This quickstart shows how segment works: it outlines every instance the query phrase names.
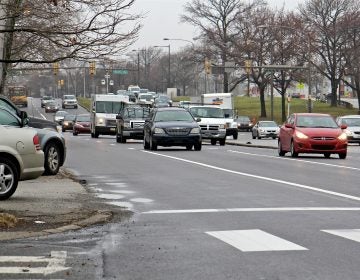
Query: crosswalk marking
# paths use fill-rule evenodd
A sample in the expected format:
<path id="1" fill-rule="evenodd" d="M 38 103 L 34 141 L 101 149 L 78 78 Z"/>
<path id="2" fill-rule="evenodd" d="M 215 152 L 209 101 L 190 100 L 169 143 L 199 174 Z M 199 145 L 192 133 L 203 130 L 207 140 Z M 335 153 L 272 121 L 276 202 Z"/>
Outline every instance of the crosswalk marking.
<path id="1" fill-rule="evenodd" d="M 258 229 L 252 230 L 243 230 L 223 231 L 219 231 L 205 232 L 208 234 L 244 252 L 250 252 L 273 251 L 290 251 L 309 250 L 306 248 L 291 242 L 268 233 Z"/>
<path id="2" fill-rule="evenodd" d="M 321 230 L 324 232 L 334 235 L 342 237 L 348 239 L 358 242 L 360 242 L 360 229 L 339 229 L 337 230 Z"/>

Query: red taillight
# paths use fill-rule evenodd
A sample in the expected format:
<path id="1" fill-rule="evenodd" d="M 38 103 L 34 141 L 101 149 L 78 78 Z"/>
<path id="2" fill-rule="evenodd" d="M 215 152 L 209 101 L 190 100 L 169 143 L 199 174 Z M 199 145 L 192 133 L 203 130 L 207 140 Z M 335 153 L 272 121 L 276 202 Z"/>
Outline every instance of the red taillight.
<path id="1" fill-rule="evenodd" d="M 35 148 L 37 151 L 41 150 L 40 142 L 39 137 L 37 134 L 33 137 L 33 143 L 35 147 Z"/>

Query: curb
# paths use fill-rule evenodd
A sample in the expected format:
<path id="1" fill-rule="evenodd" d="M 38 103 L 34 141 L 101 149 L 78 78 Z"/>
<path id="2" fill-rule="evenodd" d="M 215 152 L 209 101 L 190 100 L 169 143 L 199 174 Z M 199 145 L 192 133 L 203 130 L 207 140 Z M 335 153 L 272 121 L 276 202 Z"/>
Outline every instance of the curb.
<path id="1" fill-rule="evenodd" d="M 97 213 L 83 220 L 78 221 L 71 224 L 56 228 L 52 229 L 48 229 L 36 232 L 13 232 L 9 231 L 0 233 L 0 241 L 12 240 L 17 239 L 46 236 L 52 234 L 62 233 L 68 231 L 74 230 L 78 230 L 92 225 L 108 222 L 112 216 L 112 212 L 108 211 L 97 211 Z"/>

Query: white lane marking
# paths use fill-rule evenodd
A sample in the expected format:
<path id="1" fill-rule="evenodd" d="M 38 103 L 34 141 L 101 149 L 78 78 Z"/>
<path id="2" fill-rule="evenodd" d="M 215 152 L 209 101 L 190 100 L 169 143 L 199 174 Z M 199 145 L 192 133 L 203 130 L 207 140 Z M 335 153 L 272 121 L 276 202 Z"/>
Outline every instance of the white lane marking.
<path id="1" fill-rule="evenodd" d="M 128 150 L 135 150 L 135 148 L 128 148 Z"/>
<path id="2" fill-rule="evenodd" d="M 335 196 L 339 197 L 353 200 L 360 201 L 360 197 L 358 197 L 341 193 L 310 186 L 291 182 L 283 180 L 276 179 L 268 177 L 261 176 L 248 173 L 240 172 L 219 167 L 206 164 L 185 159 L 166 155 L 161 154 L 147 151 L 142 151 L 142 152 L 171 159 L 188 163 L 216 170 L 234 174 L 238 175 L 252 178 L 266 181 L 281 184 L 290 186 L 303 189 L 311 190 L 317 192 Z"/>
<path id="3" fill-rule="evenodd" d="M 168 210 L 154 210 L 141 213 L 143 214 L 175 214 L 198 213 L 210 213 L 233 212 L 280 212 L 303 211 L 360 211 L 360 207 L 281 207 L 277 208 L 238 208 L 216 209 L 190 209 Z"/>
<path id="4" fill-rule="evenodd" d="M 123 199 L 124 197 L 124 195 L 114 194 L 96 194 L 97 197 L 104 199 L 112 200 L 117 199 Z"/>
<path id="5" fill-rule="evenodd" d="M 118 201 L 114 201 L 112 202 L 108 202 L 105 204 L 112 205 L 124 208 L 133 209 L 133 204 L 129 202 Z"/>
<path id="6" fill-rule="evenodd" d="M 253 230 L 242 230 L 224 231 L 220 231 L 206 232 L 207 234 L 216 238 L 244 252 L 252 252 L 275 251 L 290 251 L 309 250 L 306 248 L 291 242 L 268 233 L 258 229 Z"/>
<path id="7" fill-rule="evenodd" d="M 273 158 L 277 159 L 282 160 L 294 161 L 307 163 L 316 165 L 320 165 L 332 167 L 347 169 L 351 170 L 360 171 L 360 168 L 346 166 L 333 164 L 319 162 L 315 162 L 306 160 L 290 158 L 285 157 L 273 156 L 257 154 L 244 152 L 236 151 L 232 150 L 228 150 L 228 152 L 234 153 L 247 155 L 261 157 L 269 158 Z"/>
<path id="8" fill-rule="evenodd" d="M 342 237 L 348 239 L 358 242 L 360 242 L 360 229 L 341 229 L 339 230 L 321 230 L 324 232 L 334 235 Z"/>
<path id="9" fill-rule="evenodd" d="M 152 199 L 142 198 L 134 198 L 129 200 L 132 202 L 143 203 L 150 203 L 154 201 Z"/>
<path id="10" fill-rule="evenodd" d="M 127 184 L 125 183 L 105 183 L 105 185 L 112 186 L 116 187 L 121 188 L 127 187 Z"/>

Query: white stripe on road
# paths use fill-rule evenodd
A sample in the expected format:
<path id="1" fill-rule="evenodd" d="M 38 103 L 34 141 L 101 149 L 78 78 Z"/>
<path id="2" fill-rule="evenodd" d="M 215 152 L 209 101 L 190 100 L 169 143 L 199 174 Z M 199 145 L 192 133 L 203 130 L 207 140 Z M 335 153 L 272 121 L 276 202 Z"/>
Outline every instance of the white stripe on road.
<path id="1" fill-rule="evenodd" d="M 202 163 L 181 158 L 171 156 L 152 152 L 148 151 L 142 151 L 142 152 L 171 159 L 188 163 L 195 165 L 201 166 L 207 168 L 225 172 L 233 174 L 252 178 L 266 181 L 281 184 L 290 186 L 303 189 L 311 190 L 317 192 L 335 196 L 339 197 L 353 200 L 360 201 L 360 197 L 345 194 L 337 192 L 327 190 L 315 187 L 309 186 L 288 181 L 276 179 L 268 177 L 261 176 L 248 173 L 240 172 L 219 167 Z"/>
<path id="2" fill-rule="evenodd" d="M 339 230 L 321 230 L 324 232 L 334 235 L 342 237 L 348 239 L 358 242 L 360 242 L 360 229 L 341 229 Z"/>
<path id="3" fill-rule="evenodd" d="M 253 230 L 243 230 L 225 231 L 221 231 L 205 232 L 208 234 L 244 252 L 252 252 L 275 251 L 290 251 L 309 250 L 306 248 L 286 240 L 270 234 L 261 230 L 255 229 Z"/>
<path id="4" fill-rule="evenodd" d="M 156 210 L 144 212 L 141 214 L 176 214 L 199 213 L 211 213 L 234 212 L 281 212 L 304 211 L 360 211 L 360 207 L 280 207 L 276 208 L 237 208 L 215 209 L 196 209 L 162 210 Z"/>
<path id="5" fill-rule="evenodd" d="M 269 158 L 275 158 L 281 160 L 285 160 L 301 162 L 317 165 L 321 165 L 326 166 L 339 168 L 352 170 L 359 171 L 360 171 L 360 168 L 346 166 L 340 165 L 330 164 L 328 163 L 316 162 L 305 160 L 292 158 L 275 156 L 271 156 L 259 154 L 257 154 L 245 152 L 236 151 L 232 150 L 228 150 L 228 152 L 239 154 L 241 154 L 253 156 Z"/>

